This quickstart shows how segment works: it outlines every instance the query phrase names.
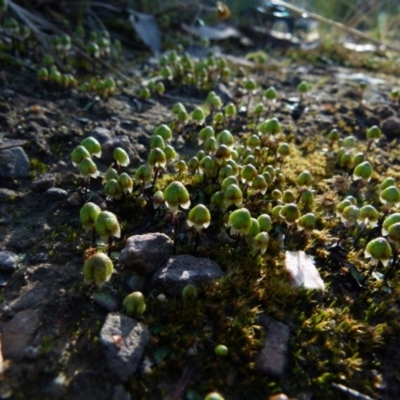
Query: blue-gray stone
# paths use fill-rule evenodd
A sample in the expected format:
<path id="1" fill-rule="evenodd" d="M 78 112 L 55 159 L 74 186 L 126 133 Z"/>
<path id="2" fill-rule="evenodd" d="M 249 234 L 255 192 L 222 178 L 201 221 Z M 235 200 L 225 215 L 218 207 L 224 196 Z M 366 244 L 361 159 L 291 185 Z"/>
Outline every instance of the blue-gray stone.
<path id="1" fill-rule="evenodd" d="M 0 177 L 5 178 L 25 178 L 29 177 L 30 168 L 30 164 L 29 159 L 24 151 L 21 147 L 12 147 L 14 148 L 5 149 L 0 151 Z"/>

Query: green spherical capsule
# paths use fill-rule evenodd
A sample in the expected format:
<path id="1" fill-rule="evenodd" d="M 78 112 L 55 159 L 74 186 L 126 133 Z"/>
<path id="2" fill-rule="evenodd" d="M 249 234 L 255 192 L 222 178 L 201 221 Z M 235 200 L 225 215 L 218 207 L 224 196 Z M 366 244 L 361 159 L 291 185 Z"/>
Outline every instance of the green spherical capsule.
<path id="1" fill-rule="evenodd" d="M 236 207 L 241 207 L 243 202 L 243 195 L 241 189 L 235 184 L 230 184 L 224 191 L 224 209 L 227 209 L 231 204 L 235 204 Z"/>
<path id="2" fill-rule="evenodd" d="M 141 88 L 139 92 L 139 97 L 143 100 L 147 100 L 151 97 L 151 93 L 149 89 L 150 88 L 144 87 L 146 88 Z"/>
<path id="3" fill-rule="evenodd" d="M 252 184 L 252 188 L 255 194 L 260 193 L 263 195 L 265 194 L 268 188 L 267 182 L 266 181 L 263 175 L 258 175 L 253 179 Z"/>
<path id="4" fill-rule="evenodd" d="M 188 168 L 186 162 L 183 160 L 179 160 L 174 164 L 175 170 L 176 170 L 180 173 L 182 173 L 186 172 Z"/>
<path id="5" fill-rule="evenodd" d="M 308 92 L 310 88 L 310 84 L 309 83 L 305 81 L 301 81 L 297 86 L 297 90 L 301 93 L 303 94 Z"/>
<path id="6" fill-rule="evenodd" d="M 256 135 L 251 135 L 246 141 L 246 146 L 252 149 L 256 148 L 256 147 L 260 146 L 261 142 L 260 137 Z"/>
<path id="7" fill-rule="evenodd" d="M 382 236 L 386 236 L 391 225 L 395 224 L 400 222 L 400 213 L 394 213 L 390 215 L 383 221 L 382 228 Z"/>
<path id="8" fill-rule="evenodd" d="M 267 232 L 263 231 L 262 231 L 255 236 L 253 242 L 253 249 L 254 253 L 259 251 L 261 255 L 265 253 L 267 249 L 269 240 L 269 236 Z"/>
<path id="9" fill-rule="evenodd" d="M 229 118 L 236 116 L 237 112 L 236 107 L 233 103 L 230 103 L 226 105 L 224 111 L 225 116 Z"/>
<path id="10" fill-rule="evenodd" d="M 196 300 L 198 296 L 198 294 L 196 286 L 192 284 L 189 284 L 185 286 L 182 291 L 182 297 L 184 302 L 189 303 L 190 303 Z"/>
<path id="11" fill-rule="evenodd" d="M 400 243 L 400 223 L 395 223 L 390 226 L 388 232 L 388 240 L 393 243 L 394 243 L 397 248 L 399 247 Z"/>
<path id="12" fill-rule="evenodd" d="M 223 209 L 224 207 L 224 193 L 222 190 L 214 193 L 211 198 L 210 201 L 213 206 Z"/>
<path id="13" fill-rule="evenodd" d="M 82 176 L 86 178 L 90 176 L 90 177 L 95 178 L 100 174 L 98 170 L 96 165 L 91 158 L 85 158 L 79 163 L 78 168 L 79 171 Z"/>
<path id="14" fill-rule="evenodd" d="M 244 166 L 240 174 L 242 182 L 245 183 L 246 183 L 251 186 L 254 179 L 258 174 L 258 172 L 256 168 L 252 164 L 248 164 Z"/>
<path id="15" fill-rule="evenodd" d="M 223 395 L 222 397 L 219 393 L 215 392 L 210 392 L 212 393 L 207 394 L 205 398 L 203 399 L 206 400 L 224 400 Z"/>
<path id="16" fill-rule="evenodd" d="M 217 140 L 219 144 L 223 144 L 231 148 L 233 147 L 234 143 L 234 138 L 230 131 L 226 130 L 222 130 L 217 136 Z"/>
<path id="17" fill-rule="evenodd" d="M 71 154 L 71 159 L 74 166 L 78 166 L 85 158 L 90 158 L 91 156 L 89 152 L 84 146 L 80 145 L 75 148 Z"/>
<path id="18" fill-rule="evenodd" d="M 277 97 L 277 93 L 276 89 L 272 86 L 265 90 L 264 95 L 266 99 L 271 101 L 276 99 Z"/>
<path id="19" fill-rule="evenodd" d="M 120 185 L 116 179 L 109 179 L 104 186 L 104 192 L 108 199 L 117 199 L 121 197 L 122 193 L 122 189 Z"/>
<path id="20" fill-rule="evenodd" d="M 168 142 L 169 141 L 172 139 L 172 132 L 170 128 L 167 125 L 163 124 L 155 128 L 154 135 L 162 137 L 164 141 Z"/>
<path id="21" fill-rule="evenodd" d="M 297 178 L 296 183 L 298 187 L 303 188 L 311 188 L 313 180 L 312 177 L 311 173 L 307 170 L 302 172 L 297 176 Z"/>
<path id="22" fill-rule="evenodd" d="M 88 152 L 92 155 L 97 157 L 101 157 L 102 152 L 101 145 L 95 138 L 91 137 L 87 137 L 81 141 L 80 145 L 86 148 Z"/>
<path id="23" fill-rule="evenodd" d="M 312 206 L 312 205 L 314 202 L 314 191 L 312 190 L 307 189 L 302 192 L 300 197 L 299 202 L 305 206 Z"/>
<path id="24" fill-rule="evenodd" d="M 123 307 L 127 315 L 137 317 L 141 316 L 145 311 L 146 310 L 146 306 L 145 299 L 143 295 L 140 291 L 136 291 L 126 296 L 123 301 Z"/>
<path id="25" fill-rule="evenodd" d="M 227 226 L 231 228 L 229 232 L 233 235 L 237 233 L 243 235 L 247 235 L 251 228 L 252 224 L 252 219 L 249 211 L 245 208 L 240 208 L 240 209 L 233 211 L 229 216 L 228 222 Z"/>
<path id="26" fill-rule="evenodd" d="M 119 147 L 116 147 L 113 152 L 113 156 L 116 161 L 122 166 L 128 166 L 130 162 L 130 161 L 129 157 L 125 150 Z"/>
<path id="27" fill-rule="evenodd" d="M 376 209 L 376 208 L 371 205 L 368 204 L 360 208 L 359 216 L 358 219 L 358 223 L 361 225 L 366 225 L 372 228 L 376 226 L 378 222 L 379 218 L 379 213 Z"/>
<path id="28" fill-rule="evenodd" d="M 301 215 L 301 213 L 297 205 L 293 203 L 291 203 L 283 205 L 280 211 L 280 217 L 285 220 L 285 221 L 289 226 L 297 222 Z"/>
<path id="29" fill-rule="evenodd" d="M 178 211 L 180 205 L 183 209 L 188 209 L 190 206 L 190 197 L 189 193 L 184 185 L 181 182 L 175 181 L 170 183 L 164 191 L 165 202 L 170 211 L 174 213 Z"/>
<path id="30" fill-rule="evenodd" d="M 388 187 L 393 186 L 395 186 L 395 181 L 393 177 L 388 177 L 380 184 L 379 188 L 381 192 L 382 191 Z"/>
<path id="31" fill-rule="evenodd" d="M 120 174 L 117 181 L 121 188 L 123 193 L 125 194 L 129 194 L 132 192 L 133 188 L 133 182 L 132 178 L 126 173 L 124 172 Z"/>
<path id="32" fill-rule="evenodd" d="M 157 147 L 161 149 L 165 149 L 165 143 L 162 137 L 160 136 L 154 136 L 151 138 L 150 145 L 150 149 L 153 149 Z"/>
<path id="33" fill-rule="evenodd" d="M 49 77 L 49 73 L 47 69 L 48 68 L 42 67 L 38 69 L 37 74 L 38 78 L 42 81 L 47 81 Z"/>
<path id="34" fill-rule="evenodd" d="M 104 243 L 108 243 L 110 237 L 115 237 L 119 238 L 121 234 L 120 226 L 116 217 L 114 214 L 108 211 L 102 211 L 98 216 L 96 221 L 95 226 L 96 231 Z"/>
<path id="35" fill-rule="evenodd" d="M 294 203 L 296 200 L 296 196 L 292 190 L 288 189 L 283 192 L 282 201 L 287 204 L 290 203 Z"/>
<path id="36" fill-rule="evenodd" d="M 386 239 L 382 237 L 377 238 L 372 240 L 367 244 L 365 251 L 365 258 L 371 258 L 373 264 L 377 264 L 380 260 L 385 267 L 388 264 L 392 256 L 392 250 L 390 245 Z"/>
<path id="37" fill-rule="evenodd" d="M 103 182 L 103 184 L 107 182 L 112 179 L 118 180 L 118 173 L 114 168 L 110 167 L 106 172 L 104 175 Z"/>
<path id="38" fill-rule="evenodd" d="M 89 257 L 86 261 L 83 268 L 84 283 L 88 285 L 93 283 L 97 285 L 95 286 L 101 287 L 109 280 L 113 272 L 113 264 L 110 258 L 106 254 L 102 253 L 96 253 Z"/>
<path id="39" fill-rule="evenodd" d="M 164 201 L 164 193 L 160 190 L 156 192 L 153 197 L 153 205 L 154 209 L 155 209 L 159 208 Z"/>
<path id="40" fill-rule="evenodd" d="M 304 230 L 305 233 L 310 234 L 312 233 L 315 227 L 316 222 L 316 218 L 314 214 L 312 213 L 307 213 L 300 217 L 297 222 L 297 227 L 300 231 Z"/>
<path id="41" fill-rule="evenodd" d="M 380 201 L 384 204 L 388 206 L 396 205 L 397 207 L 400 203 L 400 192 L 397 188 L 396 186 L 389 186 L 381 192 L 380 199 Z"/>
<path id="42" fill-rule="evenodd" d="M 150 167 L 160 167 L 164 168 L 166 166 L 167 160 L 166 156 L 163 150 L 159 148 L 155 148 L 150 151 L 150 152 L 148 156 L 147 162 Z"/>
<path id="43" fill-rule="evenodd" d="M 382 136 L 382 132 L 380 128 L 378 126 L 374 125 L 368 129 L 366 135 L 368 140 L 378 141 L 380 140 Z"/>
<path id="44" fill-rule="evenodd" d="M 261 232 L 269 232 L 272 228 L 272 222 L 271 217 L 267 214 L 261 214 L 257 219 L 260 229 Z"/>
<path id="45" fill-rule="evenodd" d="M 356 141 L 355 137 L 350 135 L 350 136 L 345 137 L 342 141 L 342 146 L 346 149 L 351 149 L 355 147 L 356 145 Z"/>
<path id="46" fill-rule="evenodd" d="M 290 153 L 290 149 L 289 144 L 284 142 L 285 143 L 280 143 L 278 147 L 277 152 L 279 156 L 284 158 L 289 156 L 291 152 Z"/>
<path id="47" fill-rule="evenodd" d="M 217 149 L 214 155 L 215 159 L 219 165 L 231 159 L 231 149 L 225 145 L 220 145 Z"/>
<path id="48" fill-rule="evenodd" d="M 209 126 L 206 126 L 200 130 L 198 138 L 199 142 L 200 145 L 208 139 L 215 136 L 215 133 L 213 127 Z"/>
<path id="49" fill-rule="evenodd" d="M 191 119 L 196 123 L 199 124 L 203 124 L 205 119 L 205 115 L 203 109 L 199 107 L 196 107 L 193 111 L 191 115 Z"/>
<path id="50" fill-rule="evenodd" d="M 353 173 L 353 180 L 357 180 L 361 179 L 362 181 L 367 182 L 371 179 L 372 173 L 373 172 L 371 164 L 367 161 L 364 161 L 356 166 Z"/>
<path id="51" fill-rule="evenodd" d="M 252 79 L 247 79 L 244 83 L 244 87 L 247 91 L 251 92 L 255 90 L 257 87 L 257 83 Z"/>
<path id="52" fill-rule="evenodd" d="M 210 225 L 211 219 L 211 215 L 208 209 L 205 205 L 201 204 L 198 204 L 190 211 L 188 216 L 187 223 L 189 227 L 193 227 L 197 230 L 206 229 Z"/>
<path id="53" fill-rule="evenodd" d="M 341 215 L 341 221 L 348 227 L 352 226 L 358 222 L 359 216 L 360 211 L 358 207 L 354 205 L 351 205 L 344 208 Z"/>
<path id="54" fill-rule="evenodd" d="M 335 142 L 339 140 L 340 138 L 340 137 L 339 133 L 337 129 L 333 129 L 329 132 L 328 137 L 328 138 L 331 142 Z"/>
<path id="55" fill-rule="evenodd" d="M 87 231 L 93 228 L 97 219 L 97 218 L 101 211 L 100 207 L 95 204 L 91 202 L 89 202 L 84 204 L 80 211 L 80 220 L 82 224 L 84 229 Z"/>
<path id="56" fill-rule="evenodd" d="M 214 349 L 214 351 L 217 356 L 224 357 L 228 355 L 229 351 L 227 346 L 220 344 L 221 345 L 217 345 Z"/>

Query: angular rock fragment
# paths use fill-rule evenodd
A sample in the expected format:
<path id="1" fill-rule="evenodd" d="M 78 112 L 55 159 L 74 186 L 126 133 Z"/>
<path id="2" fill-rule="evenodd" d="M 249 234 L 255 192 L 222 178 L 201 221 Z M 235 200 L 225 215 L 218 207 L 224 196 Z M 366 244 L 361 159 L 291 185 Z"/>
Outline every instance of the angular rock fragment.
<path id="1" fill-rule="evenodd" d="M 283 375 L 287 362 L 289 334 L 289 328 L 285 325 L 272 319 L 270 319 L 268 323 L 268 331 L 265 337 L 264 346 L 256 361 L 256 366 L 257 370 L 274 378 L 279 378 Z"/>
<path id="2" fill-rule="evenodd" d="M 29 345 L 33 338 L 40 324 L 39 310 L 26 310 L 19 313 L 10 321 L 4 327 L 1 338 L 2 342 L 3 355 L 5 359 L 11 359 L 18 360 L 23 358 L 25 350 Z"/>
<path id="3" fill-rule="evenodd" d="M 116 313 L 109 313 L 100 333 L 100 340 L 103 346 L 108 364 L 109 370 L 117 376 L 121 381 L 125 381 L 132 377 L 136 371 L 142 358 L 146 346 L 149 340 L 149 332 L 146 326 L 129 317 Z"/>
<path id="4" fill-rule="evenodd" d="M 150 274 L 157 270 L 170 256 L 172 254 L 173 246 L 172 240 L 164 234 L 160 233 L 149 233 L 147 234 L 131 236 L 127 241 L 125 247 L 121 252 L 119 259 L 122 266 L 131 268 L 141 274 Z"/>
<path id="5" fill-rule="evenodd" d="M 175 296 L 180 295 L 184 287 L 188 284 L 192 284 L 196 286 L 209 282 L 222 276 L 223 272 L 215 261 L 204 258 L 199 258 L 189 255 L 181 255 L 171 257 L 166 264 L 157 270 L 154 274 L 152 280 L 152 286 L 157 287 L 164 291 L 166 293 Z"/>

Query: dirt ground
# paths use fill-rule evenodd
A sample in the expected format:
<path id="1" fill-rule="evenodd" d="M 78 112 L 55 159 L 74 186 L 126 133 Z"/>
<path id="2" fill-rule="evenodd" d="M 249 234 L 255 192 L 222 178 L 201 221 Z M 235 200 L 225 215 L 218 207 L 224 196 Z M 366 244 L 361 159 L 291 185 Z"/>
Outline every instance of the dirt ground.
<path id="1" fill-rule="evenodd" d="M 143 102 L 119 91 L 107 101 L 101 100 L 89 106 L 94 97 L 74 90 L 52 90 L 39 82 L 32 71 L 6 66 L 1 74 L 0 105 L 0 131 L 4 140 L 25 140 L 23 148 L 29 158 L 31 167 L 30 177 L 2 179 L 0 183 L 0 250 L 14 252 L 18 257 L 18 268 L 12 275 L 2 274 L 0 332 L 20 312 L 34 310 L 39 321 L 22 355 L 15 360 L 4 360 L 4 373 L 0 375 L 0 399 L 123 399 L 162 399 L 174 393 L 186 364 L 175 355 L 165 356 L 152 374 L 139 373 L 127 384 L 122 384 L 108 371 L 98 337 L 100 329 L 112 305 L 107 303 L 110 299 L 94 301 L 91 292 L 83 285 L 82 271 L 84 250 L 90 247 L 90 240 L 80 226 L 79 211 L 83 203 L 79 176 L 70 159 L 71 151 L 97 127 L 107 128 L 113 137 L 127 136 L 131 150 L 135 155 L 127 171 L 131 173 L 146 160 L 151 136 L 158 125 L 172 122 L 171 107 L 180 100 L 190 110 L 206 101 L 206 93 L 188 91 L 173 87 L 167 89 L 166 94 Z M 275 116 L 281 121 L 285 138 L 303 154 L 304 165 L 318 170 L 321 149 L 329 146 L 325 135 L 336 126 L 344 136 L 353 134 L 365 151 L 365 130 L 373 125 L 381 125 L 384 135 L 374 150 L 374 184 L 380 183 L 384 175 L 400 177 L 398 138 L 400 131 L 400 106 L 389 99 L 389 92 L 399 81 L 393 76 L 335 66 L 313 65 L 300 63 L 271 68 L 252 74 L 263 89 L 273 85 L 280 95 L 270 116 Z M 273 315 L 291 328 L 290 365 L 284 377 L 278 380 L 261 376 L 256 373 L 243 373 L 240 366 L 232 376 L 205 364 L 188 378 L 185 399 L 195 399 L 214 388 L 226 393 L 226 399 L 266 399 L 271 394 L 285 392 L 292 398 L 307 399 L 352 398 L 351 394 L 332 389 L 331 381 L 315 381 L 322 374 L 313 372 L 317 364 L 322 372 L 327 343 L 312 343 L 312 333 L 296 336 L 300 321 L 287 310 L 292 306 L 276 302 Z M 374 399 L 392 399 L 400 397 L 400 382 L 399 326 L 396 320 L 400 311 L 397 296 L 400 276 L 393 277 L 391 299 L 374 287 L 366 292 L 356 286 L 343 265 L 327 271 L 324 276 L 331 285 L 327 296 L 331 302 L 337 292 L 351 304 L 368 295 L 373 302 L 385 301 L 386 309 L 376 314 L 377 325 L 387 320 L 382 337 L 374 343 L 365 343 L 349 332 L 357 351 L 365 351 L 353 357 L 361 362 L 342 377 L 341 384 L 365 392 Z M 114 252 L 120 252 L 128 236 L 157 230 L 159 226 L 152 207 L 141 208 L 134 204 L 133 210 L 142 216 L 132 215 L 132 209 L 117 204 L 124 223 L 122 237 L 114 245 Z M 107 291 L 119 304 L 126 293 L 129 274 L 116 266 L 117 272 Z M 312 89 L 305 97 L 306 110 L 296 110 L 297 85 L 303 79 L 312 83 Z M 45 173 L 54 174 L 57 191 L 47 192 L 34 185 Z M 93 200 L 105 207 L 106 201 L 99 177 L 90 186 Z M 360 107 L 356 81 L 359 77 L 371 80 L 364 94 L 364 105 Z M 319 172 L 321 184 L 316 188 L 316 196 L 322 196 L 333 188 L 325 182 L 332 177 Z M 194 141 L 177 143 L 177 148 L 186 155 L 194 155 Z M 240 138 L 249 130 L 242 115 L 233 129 Z M 298 358 L 292 352 L 303 347 L 312 354 L 309 363 L 305 354 Z M 283 166 L 288 175 L 296 173 L 301 165 Z M 153 316 L 143 318 L 143 322 L 153 328 L 158 325 Z M 100 160 L 97 167 L 104 173 L 109 165 L 108 160 Z M 311 296 L 309 307 L 314 308 L 319 296 Z M 232 84 L 228 88 L 234 99 L 236 87 Z M 251 385 L 256 381 L 255 391 L 249 396 Z M 320 392 L 330 387 L 326 398 Z M 171 235 L 171 227 L 161 228 Z M 157 348 L 154 338 L 150 349 Z M 360 252 L 352 259 L 357 263 Z M 357 321 L 361 314 L 351 316 Z M 208 371 L 218 375 L 210 378 Z"/>

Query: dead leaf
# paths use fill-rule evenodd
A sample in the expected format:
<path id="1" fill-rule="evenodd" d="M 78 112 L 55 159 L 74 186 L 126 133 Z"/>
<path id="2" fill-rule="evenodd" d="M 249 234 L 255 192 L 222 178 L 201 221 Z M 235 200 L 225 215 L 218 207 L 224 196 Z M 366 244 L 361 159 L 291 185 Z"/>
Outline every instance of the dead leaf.
<path id="1" fill-rule="evenodd" d="M 297 288 L 302 287 L 306 289 L 316 289 L 325 290 L 325 285 L 322 279 L 311 258 L 306 255 L 303 251 L 297 251 L 293 252 L 289 251 L 285 251 L 285 267 L 289 274 L 291 281 L 292 285 Z"/>
<path id="2" fill-rule="evenodd" d="M 155 19 L 154 15 L 141 13 L 133 10 L 129 10 L 130 14 L 130 21 L 133 27 L 140 38 L 147 46 L 149 46 L 154 53 L 159 53 L 161 50 L 161 35 L 156 18 Z"/>

